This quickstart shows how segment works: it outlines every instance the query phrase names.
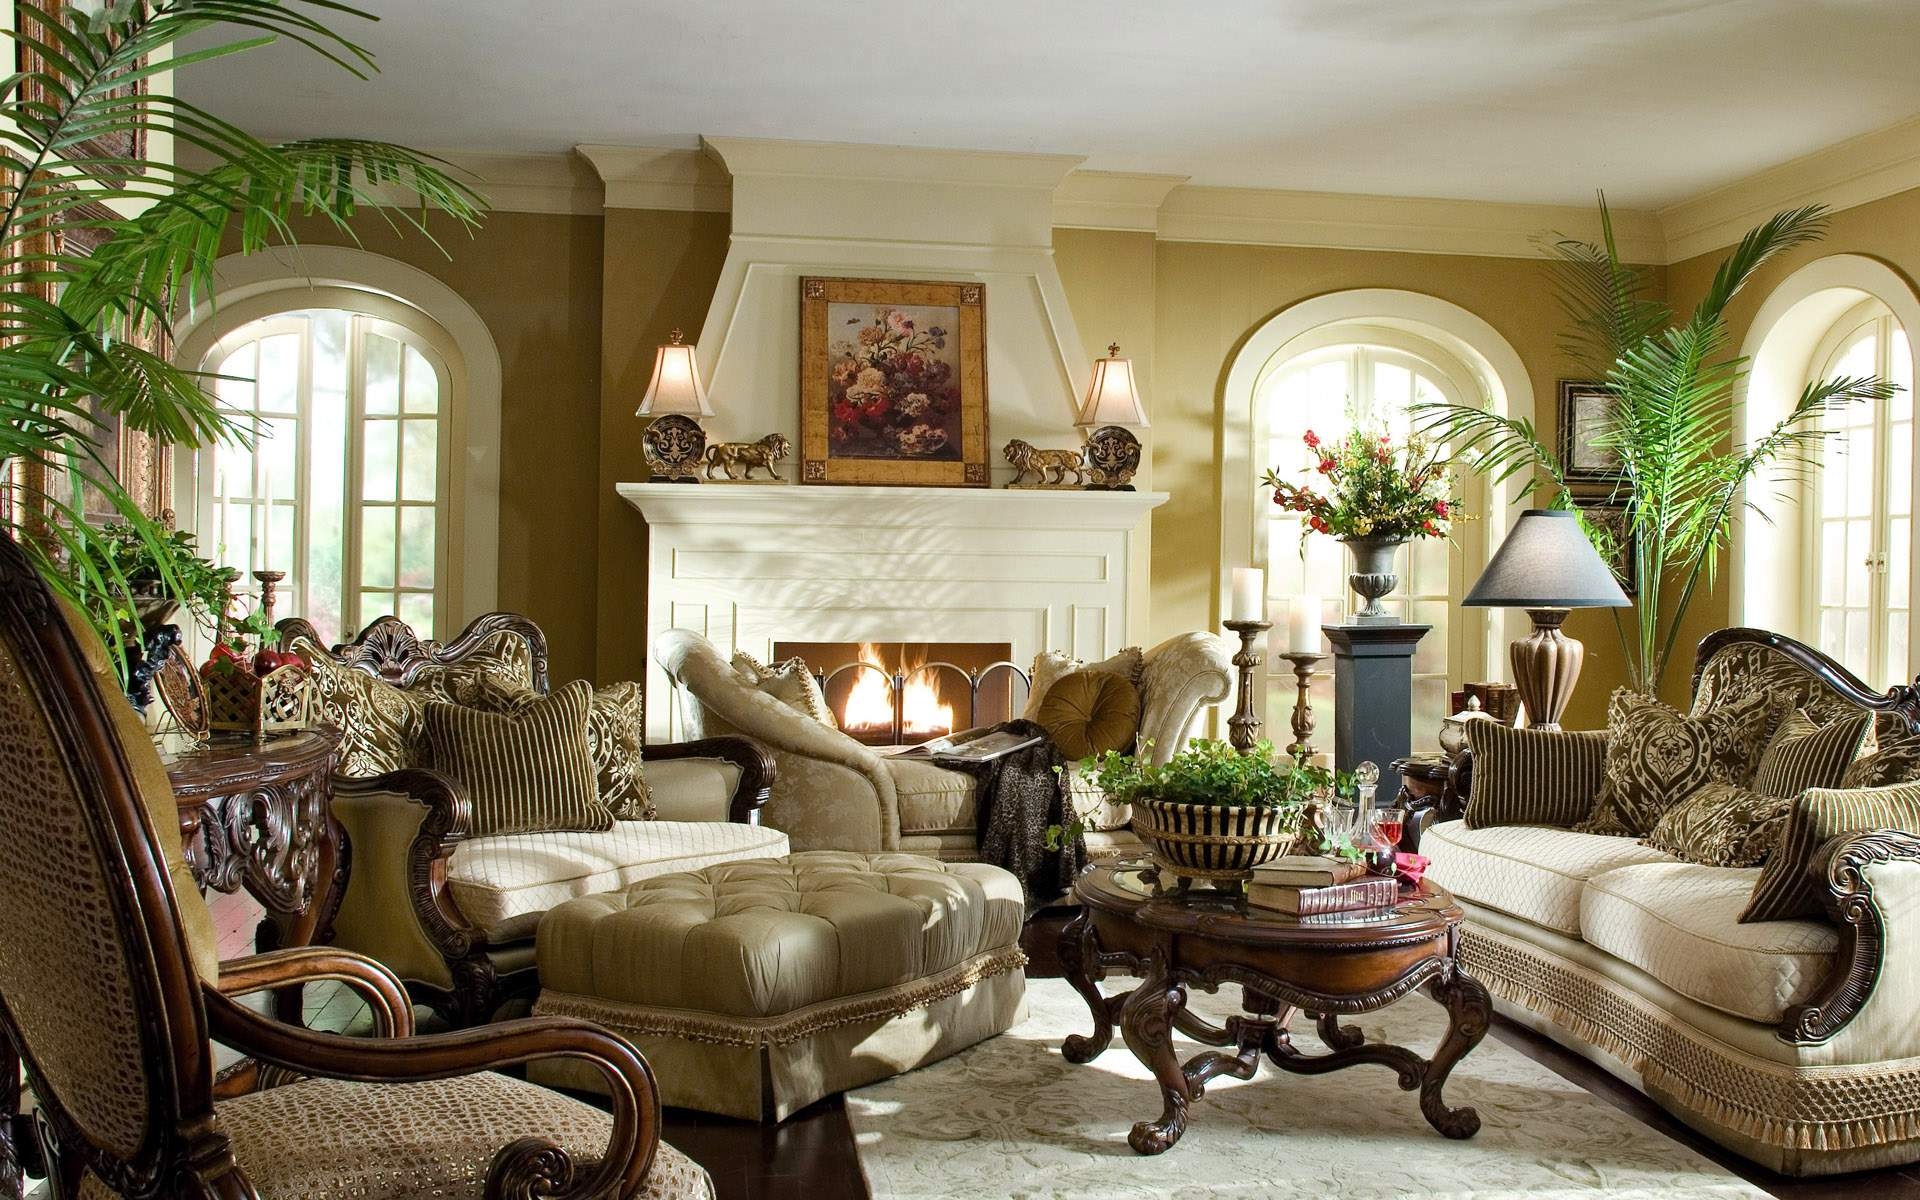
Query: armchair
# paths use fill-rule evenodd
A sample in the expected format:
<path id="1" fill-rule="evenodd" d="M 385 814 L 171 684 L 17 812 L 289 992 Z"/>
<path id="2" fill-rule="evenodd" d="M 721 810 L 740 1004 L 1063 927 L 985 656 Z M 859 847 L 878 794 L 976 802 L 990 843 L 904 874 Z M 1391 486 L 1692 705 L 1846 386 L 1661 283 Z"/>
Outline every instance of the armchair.
<path id="1" fill-rule="evenodd" d="M 33 835 L 0 839 L 0 1075 L 13 1102 L 21 1066 L 39 1104 L 32 1121 L 0 1113 L 0 1195 L 19 1195 L 23 1162 L 50 1176 L 54 1196 L 377 1195 L 388 1197 L 711 1197 L 706 1173 L 660 1140 L 658 1091 L 645 1060 L 626 1042 L 588 1021 L 547 1018 L 443 1035 L 417 1037 L 401 980 L 372 960 L 324 947 L 272 953 L 219 967 L 206 906 L 186 879 L 165 771 L 137 716 L 120 695 L 98 640 L 62 611 L 16 544 L 0 537 L 0 754 L 10 785 L 0 791 L 0 822 Z M 323 978 L 344 980 L 372 998 L 381 1036 L 358 1040 L 285 1026 L 238 1003 L 239 994 Z M 583 1060 L 607 1080 L 611 1115 L 492 1069 L 554 1056 Z M 268 1065 L 253 1082 L 284 1084 L 221 1098 L 216 1094 L 212 1042 L 216 1038 Z"/>
<path id="2" fill-rule="evenodd" d="M 926 760 L 883 755 L 841 732 L 801 714 L 746 682 L 707 639 L 686 630 L 668 630 L 655 639 L 653 656 L 673 681 L 683 727 L 691 737 L 746 736 L 763 748 L 778 770 L 762 819 L 788 835 L 795 850 L 907 851 L 956 862 L 977 858 L 976 817 L 972 776 L 939 768 Z M 1163 761 L 1184 745 L 1202 707 L 1228 697 L 1232 684 L 1230 656 L 1223 639 L 1201 632 L 1172 637 L 1146 653 L 1142 685 L 1142 739 L 1151 741 L 1154 761 Z M 1127 826 L 1130 813 L 1075 783 L 1076 805 L 1089 820 L 1088 852 L 1098 858 L 1140 846 Z"/>
<path id="3" fill-rule="evenodd" d="M 471 836 L 472 808 L 456 781 L 408 756 L 398 768 L 361 750 L 393 732 L 354 726 L 403 725 L 426 698 L 438 698 L 446 671 L 461 668 L 495 673 L 543 694 L 549 687 L 546 640 L 535 623 L 514 613 L 483 615 L 445 644 L 422 639 L 396 617 L 382 617 L 349 642 L 324 651 L 312 626 L 295 618 L 278 623 L 283 644 L 372 676 L 399 690 L 384 696 L 393 712 L 341 709 L 324 715 L 346 727 L 341 772 L 334 778 L 332 811 L 349 869 L 341 885 L 338 913 L 320 938 L 376 958 L 403 977 L 411 994 L 462 1027 L 484 1021 L 506 1000 L 538 992 L 533 933 L 546 909 L 575 896 L 615 889 L 653 875 L 787 852 L 786 837 L 757 823 L 773 780 L 773 767 L 763 750 L 744 738 L 722 737 L 645 748 L 646 779 L 658 819 L 616 821 L 612 831 Z"/>

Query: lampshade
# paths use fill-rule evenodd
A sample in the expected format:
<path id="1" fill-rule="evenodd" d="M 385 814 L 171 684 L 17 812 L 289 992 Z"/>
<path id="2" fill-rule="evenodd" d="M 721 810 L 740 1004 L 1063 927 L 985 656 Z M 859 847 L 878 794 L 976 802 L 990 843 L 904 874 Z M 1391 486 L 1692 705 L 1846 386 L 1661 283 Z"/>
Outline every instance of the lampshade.
<path id="1" fill-rule="evenodd" d="M 1624 607 L 1632 603 L 1581 528 L 1575 512 L 1563 510 L 1528 509 L 1522 514 L 1462 604 L 1466 606 L 1537 608 Z"/>
<path id="2" fill-rule="evenodd" d="M 1109 343 L 1109 357 L 1095 361 L 1089 389 L 1075 423 L 1082 428 L 1111 425 L 1147 428 L 1149 424 L 1135 383 L 1130 359 L 1120 358 L 1118 343 Z"/>
<path id="3" fill-rule="evenodd" d="M 682 344 L 682 332 L 677 328 L 671 331 L 669 343 L 658 347 L 652 376 L 636 414 L 640 416 L 658 416 L 668 414 L 681 414 L 693 417 L 710 417 L 714 415 L 700 377 L 693 346 Z"/>

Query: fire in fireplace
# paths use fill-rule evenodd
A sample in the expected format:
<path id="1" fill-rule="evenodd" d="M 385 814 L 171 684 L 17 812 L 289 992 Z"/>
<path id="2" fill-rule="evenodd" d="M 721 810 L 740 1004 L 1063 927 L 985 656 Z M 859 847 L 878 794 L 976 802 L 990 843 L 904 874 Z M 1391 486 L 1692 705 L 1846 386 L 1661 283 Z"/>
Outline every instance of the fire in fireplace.
<path id="1" fill-rule="evenodd" d="M 775 642 L 773 649 L 775 662 L 799 656 L 820 681 L 827 702 L 842 730 L 869 745 L 913 745 L 959 730 L 997 723 L 1017 715 L 1026 702 L 1027 677 L 1007 660 L 1012 648 L 1009 643 Z"/>

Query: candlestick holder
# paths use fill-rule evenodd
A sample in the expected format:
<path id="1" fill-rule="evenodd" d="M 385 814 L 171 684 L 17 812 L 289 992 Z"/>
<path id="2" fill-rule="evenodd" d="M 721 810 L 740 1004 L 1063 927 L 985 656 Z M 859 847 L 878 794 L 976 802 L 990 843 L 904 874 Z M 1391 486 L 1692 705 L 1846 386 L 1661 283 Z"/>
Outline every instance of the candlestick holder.
<path id="1" fill-rule="evenodd" d="M 1264 722 L 1255 713 L 1253 694 L 1255 671 L 1263 661 L 1263 655 L 1255 648 L 1259 638 L 1271 627 L 1271 622 L 1252 620 L 1228 620 L 1223 624 L 1240 638 L 1241 648 L 1230 660 L 1238 670 L 1238 697 L 1235 711 L 1228 721 L 1230 744 L 1241 753 L 1249 752 L 1258 740 Z"/>
<path id="2" fill-rule="evenodd" d="M 1291 719 L 1294 741 L 1286 747 L 1287 753 L 1297 759 L 1305 760 L 1315 752 L 1309 740 L 1315 726 L 1310 693 L 1311 678 L 1316 665 L 1328 656 L 1315 652 L 1290 651 L 1282 655 L 1292 666 L 1297 682 L 1297 697 Z"/>
<path id="3" fill-rule="evenodd" d="M 252 576 L 260 585 L 260 605 L 267 623 L 271 624 L 277 599 L 277 585 L 286 578 L 286 571 L 262 569 L 253 571 Z"/>

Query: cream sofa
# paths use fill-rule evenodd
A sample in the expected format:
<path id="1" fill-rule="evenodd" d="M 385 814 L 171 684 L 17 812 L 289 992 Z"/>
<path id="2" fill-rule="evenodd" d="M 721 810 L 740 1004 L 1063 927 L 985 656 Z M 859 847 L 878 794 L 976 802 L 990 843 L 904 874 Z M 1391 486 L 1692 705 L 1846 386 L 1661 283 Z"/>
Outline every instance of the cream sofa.
<path id="1" fill-rule="evenodd" d="M 338 909 L 320 931 L 334 943 L 378 959 L 402 977 L 414 997 L 461 1026 L 485 1021 L 505 1000 L 537 992 L 534 934 L 545 911 L 575 897 L 617 890 L 643 879 L 741 860 L 783 856 L 790 849 L 785 834 L 756 822 L 774 770 L 760 749 L 742 738 L 645 747 L 645 776 L 658 819 L 615 822 L 610 831 L 468 835 L 470 805 L 455 780 L 428 768 L 410 767 L 367 777 L 335 776 L 331 807 L 343 853 L 333 896 Z M 462 666 L 500 673 L 543 693 L 548 687 L 546 641 L 535 623 L 513 613 L 486 614 L 445 644 L 421 639 L 395 617 L 380 618 L 351 642 L 331 648 L 334 660 L 408 690 L 427 687 L 435 673 Z M 322 643 L 307 623 L 292 619 L 280 625 L 283 644 Z M 326 714 L 338 724 L 346 714 Z"/>
<path id="2" fill-rule="evenodd" d="M 1457 819 L 1431 825 L 1420 842 L 1432 879 L 1452 890 L 1469 913 L 1460 944 L 1461 962 L 1490 989 L 1501 1011 L 1594 1059 L 1714 1141 L 1773 1170 L 1796 1175 L 1825 1174 L 1916 1161 L 1920 1152 L 1920 839 L 1888 830 L 1834 838 L 1816 864 L 1828 911 L 1827 919 L 1737 923 L 1760 871 L 1687 864 L 1632 840 L 1542 827 L 1468 828 Z M 1920 692 L 1905 687 L 1878 696 L 1817 651 L 1779 635 L 1735 628 L 1714 633 L 1700 647 L 1695 676 L 1695 707 L 1758 687 L 1789 696 L 1820 716 L 1871 708 L 1884 729 L 1920 718 Z M 1461 804 L 1471 793 L 1471 759 L 1456 773 Z"/>
<path id="3" fill-rule="evenodd" d="M 652 654 L 674 683 L 685 736 L 696 739 L 739 733 L 762 745 L 776 765 L 776 779 L 761 819 L 787 834 L 795 850 L 905 851 L 957 862 L 977 859 L 974 777 L 918 760 L 883 754 L 769 696 L 743 679 L 716 647 L 696 633 L 670 629 L 657 637 Z M 1211 634 L 1178 634 L 1146 652 L 1141 688 L 1141 738 L 1151 740 L 1154 761 L 1164 761 L 1183 746 L 1202 708 L 1225 699 L 1231 692 L 1232 666 L 1225 640 Z M 1076 806 L 1089 821 L 1088 850 L 1096 858 L 1136 849 L 1141 845 L 1127 827 L 1130 815 L 1075 780 Z"/>

